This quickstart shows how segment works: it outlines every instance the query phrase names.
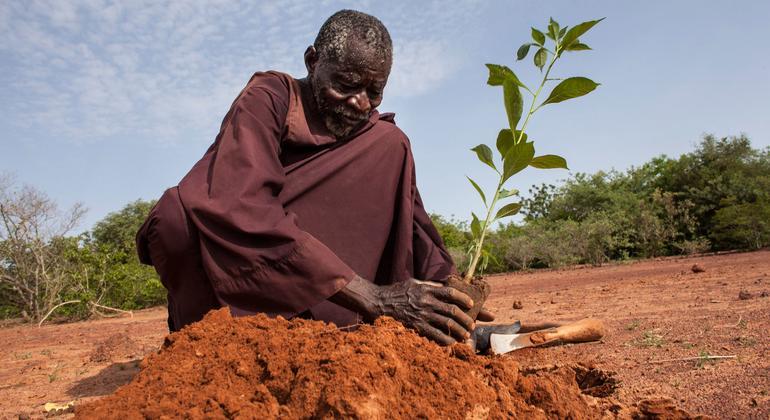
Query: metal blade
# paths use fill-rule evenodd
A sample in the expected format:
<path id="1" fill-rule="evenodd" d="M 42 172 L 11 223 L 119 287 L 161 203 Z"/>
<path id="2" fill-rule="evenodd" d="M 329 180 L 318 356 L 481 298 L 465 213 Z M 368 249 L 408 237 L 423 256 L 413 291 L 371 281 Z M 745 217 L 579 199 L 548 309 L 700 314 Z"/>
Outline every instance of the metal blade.
<path id="1" fill-rule="evenodd" d="M 490 346 L 492 354 L 504 354 L 521 348 L 530 347 L 534 345 L 530 340 L 529 333 L 523 334 L 490 334 Z"/>

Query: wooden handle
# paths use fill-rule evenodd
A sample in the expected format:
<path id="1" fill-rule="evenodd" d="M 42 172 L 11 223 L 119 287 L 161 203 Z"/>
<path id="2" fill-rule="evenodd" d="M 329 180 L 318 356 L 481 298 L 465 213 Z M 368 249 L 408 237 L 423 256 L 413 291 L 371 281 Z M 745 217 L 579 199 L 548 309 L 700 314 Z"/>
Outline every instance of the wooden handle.
<path id="1" fill-rule="evenodd" d="M 605 329 L 601 320 L 595 319 L 586 319 L 558 327 L 553 329 L 542 331 L 543 335 L 543 343 L 555 341 L 557 340 L 568 343 L 574 343 L 596 341 L 602 338 L 605 333 Z"/>

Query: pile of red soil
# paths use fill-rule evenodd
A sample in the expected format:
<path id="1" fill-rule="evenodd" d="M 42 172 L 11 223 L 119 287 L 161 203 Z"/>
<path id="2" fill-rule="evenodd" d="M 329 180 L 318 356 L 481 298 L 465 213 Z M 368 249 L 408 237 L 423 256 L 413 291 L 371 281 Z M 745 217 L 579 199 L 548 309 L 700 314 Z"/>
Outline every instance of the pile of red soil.
<path id="1" fill-rule="evenodd" d="M 645 402 L 633 407 L 620 406 L 605 398 L 596 398 L 582 393 L 573 367 L 561 367 L 529 371 L 521 370 L 512 357 L 477 357 L 464 344 L 442 349 L 390 319 L 381 319 L 373 326 L 364 325 L 354 332 L 345 332 L 330 325 L 315 321 L 274 319 L 263 316 L 232 318 L 227 309 L 211 312 L 203 321 L 168 336 L 162 349 L 144 360 L 141 371 L 132 382 L 110 396 L 77 408 L 76 416 L 83 418 L 157 418 L 161 417 L 218 418 L 453 418 L 474 419 L 497 418 L 645 418 L 656 414 L 662 418 L 688 418 L 687 414 L 666 402 Z"/>

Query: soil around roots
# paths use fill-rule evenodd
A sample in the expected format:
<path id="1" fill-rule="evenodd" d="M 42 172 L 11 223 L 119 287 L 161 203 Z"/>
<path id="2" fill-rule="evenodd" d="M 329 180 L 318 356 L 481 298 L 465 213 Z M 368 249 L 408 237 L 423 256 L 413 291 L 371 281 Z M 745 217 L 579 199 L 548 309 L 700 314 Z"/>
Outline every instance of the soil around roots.
<path id="1" fill-rule="evenodd" d="M 465 345 L 442 348 L 408 330 L 392 319 L 381 318 L 372 325 L 362 325 L 355 331 L 347 332 L 318 321 L 274 319 L 261 315 L 233 318 L 226 308 L 210 313 L 201 321 L 167 337 L 162 349 L 142 362 L 141 371 L 132 381 L 112 395 L 76 408 L 76 418 L 159 418 L 164 416 L 198 418 L 431 418 L 466 419 L 509 418 L 645 418 L 653 414 L 661 418 L 691 418 L 669 401 L 644 401 L 632 406 L 619 405 L 610 395 L 614 384 L 610 377 L 589 367 L 556 366 L 550 369 L 529 371 L 518 366 L 514 355 L 491 357 L 477 356 Z M 594 391 L 582 393 L 581 386 Z"/>

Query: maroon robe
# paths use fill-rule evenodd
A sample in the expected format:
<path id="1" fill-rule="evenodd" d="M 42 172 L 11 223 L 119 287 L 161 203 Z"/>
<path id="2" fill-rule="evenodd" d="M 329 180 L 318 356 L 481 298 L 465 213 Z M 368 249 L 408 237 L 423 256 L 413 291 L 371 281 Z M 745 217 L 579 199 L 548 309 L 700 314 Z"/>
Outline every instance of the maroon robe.
<path id="1" fill-rule="evenodd" d="M 358 315 L 327 300 L 357 275 L 379 284 L 390 284 L 411 278 L 441 280 L 456 270 L 422 204 L 415 182 L 414 162 L 407 137 L 396 127 L 392 114 L 372 113 L 369 120 L 344 140 L 337 140 L 305 112 L 307 99 L 296 80 L 279 72 L 256 73 L 231 107 L 212 146 L 176 187 L 165 192 L 136 237 L 141 261 L 155 266 L 169 294 L 169 322 L 173 330 L 200 319 L 210 309 L 229 305 L 234 316 L 261 312 L 288 317 L 303 314 L 345 326 L 361 321 Z"/>

